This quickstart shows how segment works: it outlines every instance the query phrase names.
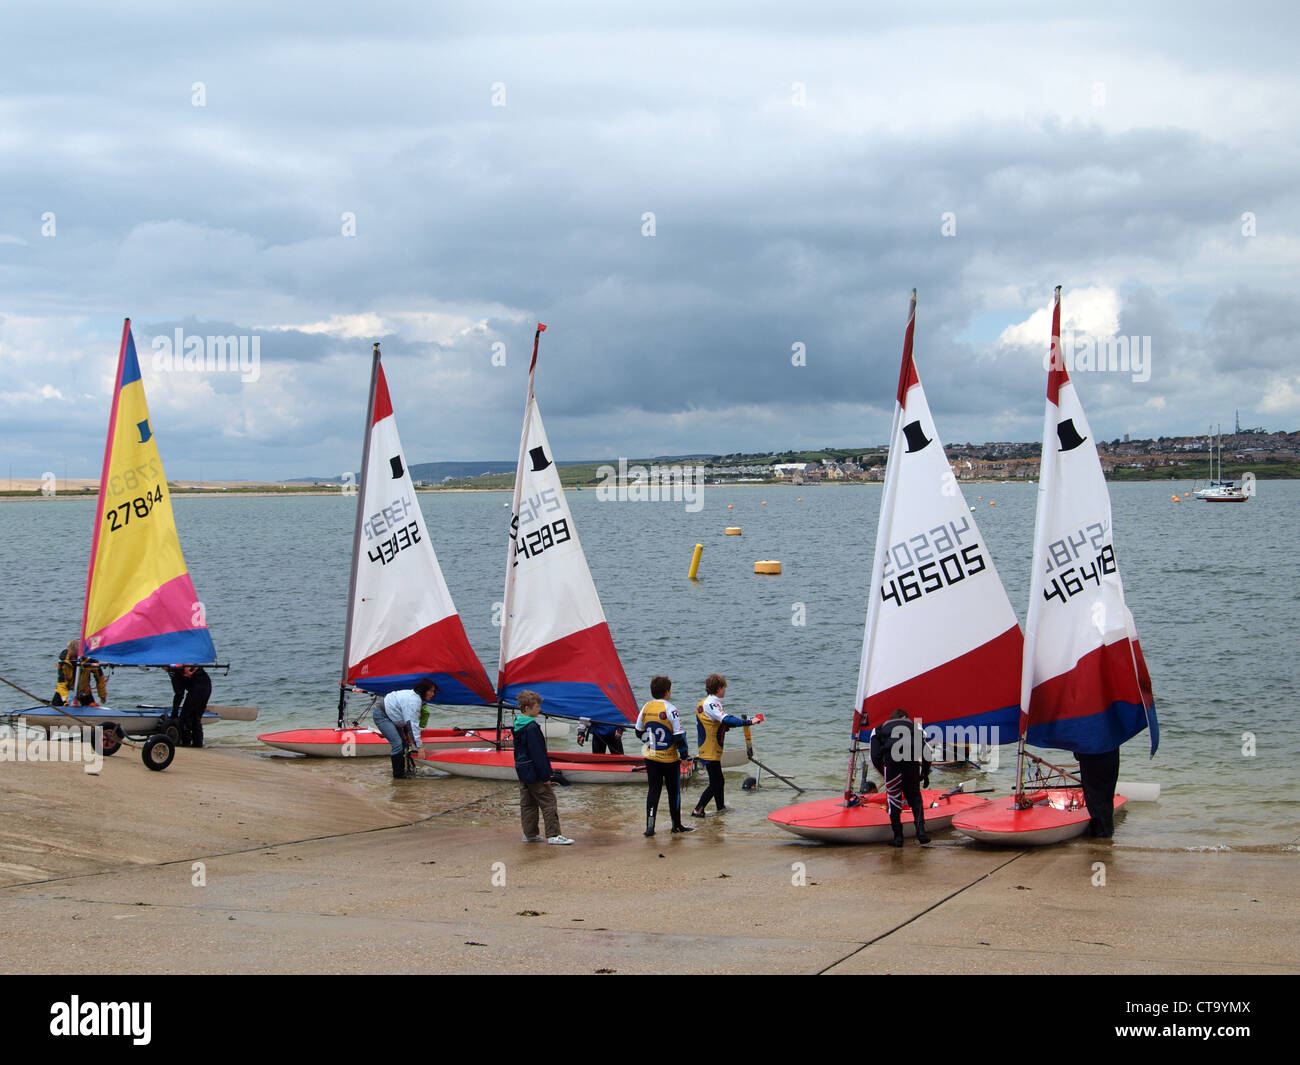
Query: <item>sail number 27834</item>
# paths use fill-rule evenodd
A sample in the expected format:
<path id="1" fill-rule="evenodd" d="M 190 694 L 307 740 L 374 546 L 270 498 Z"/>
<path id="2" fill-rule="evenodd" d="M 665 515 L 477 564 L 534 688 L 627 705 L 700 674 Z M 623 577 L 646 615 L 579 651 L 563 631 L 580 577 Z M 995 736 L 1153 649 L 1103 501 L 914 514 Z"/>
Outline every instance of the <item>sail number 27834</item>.
<path id="1" fill-rule="evenodd" d="M 155 504 L 163 500 L 163 487 L 157 483 L 152 489 L 147 489 L 142 496 L 137 496 L 121 504 L 105 510 L 104 519 L 109 525 L 109 531 L 113 532 L 125 527 L 129 524 L 133 515 L 138 519 L 143 519 L 148 517 Z"/>

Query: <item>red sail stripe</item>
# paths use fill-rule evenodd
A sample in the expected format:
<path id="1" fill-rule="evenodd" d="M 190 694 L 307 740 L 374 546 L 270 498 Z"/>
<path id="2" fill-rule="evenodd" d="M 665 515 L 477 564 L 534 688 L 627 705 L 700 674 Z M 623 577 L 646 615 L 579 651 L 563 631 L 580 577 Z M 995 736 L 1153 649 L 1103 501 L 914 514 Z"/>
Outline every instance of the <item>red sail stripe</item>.
<path id="1" fill-rule="evenodd" d="M 382 366 L 381 364 L 377 369 L 374 403 L 371 423 L 372 427 L 385 418 L 392 416 L 393 409 Z"/>
<path id="2" fill-rule="evenodd" d="M 1065 366 L 1061 344 L 1059 287 L 1058 288 L 1053 309 L 1050 360 L 1047 391 L 1047 397 L 1050 402 L 1059 406 L 1059 389 L 1070 380 Z"/>
<path id="3" fill-rule="evenodd" d="M 1126 638 L 1095 649 L 1081 657 L 1073 668 L 1036 686 L 1032 692 L 1028 719 L 1034 726 L 1045 722 L 1083 718 L 1104 712 L 1115 702 L 1152 705 L 1153 696 L 1149 674 L 1139 646 Z"/>
<path id="4" fill-rule="evenodd" d="M 506 663 L 503 677 L 499 677 L 498 685 L 525 685 L 546 682 L 596 685 L 629 721 L 636 721 L 638 707 L 613 643 L 608 623 L 601 623 L 537 648 Z"/>
<path id="5" fill-rule="evenodd" d="M 919 716 L 928 724 L 1019 705 L 1019 677 L 1024 639 L 1017 624 L 992 640 L 962 655 L 865 699 L 863 711 L 871 728 L 884 723 L 895 709 L 903 708 L 914 718 Z M 970 710 L 972 694 L 979 694 L 984 705 L 982 710 Z"/>
<path id="6" fill-rule="evenodd" d="M 486 673 L 470 645 L 459 615 L 453 614 L 381 650 L 359 662 L 348 670 L 348 681 L 362 682 L 369 676 L 399 676 L 424 673 L 445 673 L 455 676 L 486 703 L 496 703 L 496 697 Z"/>

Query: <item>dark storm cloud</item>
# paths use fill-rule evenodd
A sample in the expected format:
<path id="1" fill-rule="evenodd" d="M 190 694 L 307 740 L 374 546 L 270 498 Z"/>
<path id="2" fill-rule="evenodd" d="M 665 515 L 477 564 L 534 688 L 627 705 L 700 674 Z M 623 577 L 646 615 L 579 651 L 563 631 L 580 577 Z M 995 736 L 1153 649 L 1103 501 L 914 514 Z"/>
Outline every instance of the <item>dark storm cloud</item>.
<path id="1" fill-rule="evenodd" d="M 436 404 L 438 414 L 400 417 L 412 459 L 512 456 L 533 322 L 549 322 L 537 388 L 556 448 L 575 457 L 879 442 L 886 435 L 910 287 L 921 289 L 916 354 L 945 439 L 1035 438 L 1042 412 L 1041 341 L 1010 348 L 988 339 L 1047 305 L 1053 284 L 1116 292 L 1121 333 L 1152 337 L 1152 379 L 1080 382 L 1099 433 L 1191 431 L 1232 405 L 1287 411 L 1295 251 L 1297 141 L 1277 106 L 1296 91 L 1284 41 L 1295 16 L 1276 6 L 1244 19 L 1205 5 L 1137 11 L 1111 4 L 1059 19 L 1015 5 L 883 11 L 855 4 L 622 7 L 489 5 L 340 8 L 107 11 L 93 5 L 40 8 L 6 29 L 0 129 L 0 364 L 18 387 L 64 417 L 93 399 L 77 452 L 94 455 L 115 316 L 136 314 L 138 344 L 172 331 L 261 337 L 260 380 L 163 378 L 149 386 L 157 416 L 186 426 L 173 465 L 223 455 L 228 475 L 277 476 L 354 468 L 370 346 L 378 338 L 404 402 Z M 46 212 L 57 217 L 57 237 L 41 235 Z M 1243 233 L 1243 211 L 1258 219 L 1257 237 Z M 791 365 L 793 344 L 806 350 L 807 366 Z M 6 424 L 30 424 L 16 402 Z"/>

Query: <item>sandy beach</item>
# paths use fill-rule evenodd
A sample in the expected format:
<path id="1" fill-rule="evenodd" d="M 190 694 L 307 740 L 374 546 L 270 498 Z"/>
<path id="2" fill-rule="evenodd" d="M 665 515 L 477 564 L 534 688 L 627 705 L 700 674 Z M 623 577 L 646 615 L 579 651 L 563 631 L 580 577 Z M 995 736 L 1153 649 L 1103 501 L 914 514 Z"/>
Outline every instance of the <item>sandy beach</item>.
<path id="1" fill-rule="evenodd" d="M 830 847 L 802 844 L 772 832 L 725 833 L 709 822 L 688 837 L 644 839 L 624 824 L 608 828 L 560 794 L 565 831 L 580 841 L 569 848 L 522 844 L 512 786 L 474 781 L 475 799 L 437 779 L 386 781 L 383 766 L 345 781 L 336 761 L 288 760 L 212 749 L 180 752 L 167 772 L 149 773 L 132 749 L 106 760 L 98 777 L 73 764 L 0 764 L 0 791 L 8 814 L 0 834 L 0 966 L 6 973 L 1016 973 L 1299 973 L 1300 862 L 1290 853 L 1165 851 L 1086 841 L 1032 851 L 985 849 L 945 832 L 929 848 Z"/>

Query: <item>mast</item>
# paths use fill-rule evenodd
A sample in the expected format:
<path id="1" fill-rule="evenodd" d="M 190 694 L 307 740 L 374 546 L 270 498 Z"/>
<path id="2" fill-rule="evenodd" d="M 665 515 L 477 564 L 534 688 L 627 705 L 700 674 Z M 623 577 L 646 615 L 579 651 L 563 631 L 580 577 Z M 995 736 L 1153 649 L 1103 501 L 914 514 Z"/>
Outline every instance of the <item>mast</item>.
<path id="1" fill-rule="evenodd" d="M 917 297 L 917 291 L 914 287 L 911 292 L 898 389 L 890 433 L 890 449 L 886 464 L 886 469 L 869 590 L 869 598 L 854 717 L 853 737 L 847 772 L 845 797 L 850 798 L 854 792 L 853 780 L 860 744 L 861 729 L 868 723 L 862 718 L 869 669 L 874 650 L 875 639 L 878 632 L 884 559 L 889 549 L 889 532 L 891 528 L 901 466 L 897 445 L 906 392 L 915 374 L 912 358 Z"/>
<path id="2" fill-rule="evenodd" d="M 374 342 L 372 357 L 372 369 L 363 435 L 363 453 L 360 473 L 361 482 L 358 488 L 350 571 L 338 711 L 338 728 L 343 729 L 346 723 L 346 700 L 352 627 L 359 562 L 359 554 L 364 516 L 363 503 L 366 496 L 366 480 L 369 461 L 370 443 L 379 368 L 381 355 L 379 342 Z"/>
<path id="3" fill-rule="evenodd" d="M 508 642 L 514 596 L 514 570 L 516 539 L 521 505 L 525 466 L 528 454 L 530 416 L 534 401 L 534 380 L 541 332 L 546 330 L 546 324 L 538 323 L 534 337 L 534 344 L 529 370 L 528 384 L 512 499 L 512 513 L 510 533 L 507 543 L 507 558 L 503 599 L 503 610 L 499 652 L 499 663 L 497 689 L 497 747 L 501 746 Z"/>
<path id="4" fill-rule="evenodd" d="M 89 615 L 90 601 L 101 529 L 103 525 L 108 483 L 112 458 L 114 438 L 128 341 L 130 337 L 130 318 L 126 317 L 124 322 L 119 352 L 119 358 L 114 383 L 105 448 L 97 497 L 95 522 L 87 573 L 80 638 L 80 655 L 84 656 L 87 652 L 87 626 Z"/>
<path id="5" fill-rule="evenodd" d="M 1056 402 L 1047 402 L 1045 409 L 1033 548 L 1031 577 L 1022 662 L 1020 703 L 1021 709 L 1017 757 L 1016 806 L 1020 808 L 1025 792 L 1025 745 L 1029 710 L 1033 687 L 1033 667 L 1038 625 L 1045 589 L 1045 560 L 1049 530 L 1047 509 L 1054 490 L 1057 472 L 1056 449 Z M 1055 397 L 1055 374 L 1065 375 L 1060 338 L 1060 301 L 1062 286 L 1058 285 L 1054 291 L 1048 395 L 1049 401 Z"/>

